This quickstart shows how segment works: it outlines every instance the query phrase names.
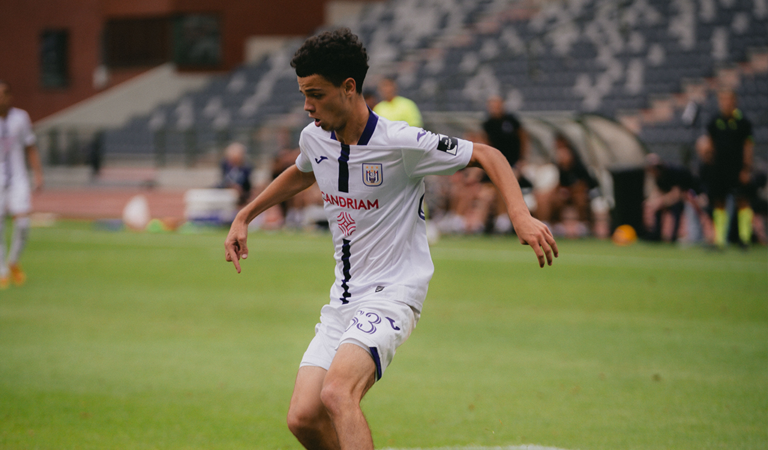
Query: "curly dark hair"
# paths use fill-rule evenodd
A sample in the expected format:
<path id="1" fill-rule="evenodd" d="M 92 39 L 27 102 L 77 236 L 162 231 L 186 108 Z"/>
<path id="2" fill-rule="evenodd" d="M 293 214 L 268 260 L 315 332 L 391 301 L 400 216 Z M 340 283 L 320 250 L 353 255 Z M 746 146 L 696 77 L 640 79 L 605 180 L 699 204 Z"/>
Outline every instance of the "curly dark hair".
<path id="1" fill-rule="evenodd" d="M 321 75 L 335 86 L 340 86 L 346 79 L 351 78 L 355 80 L 357 93 L 362 93 L 363 84 L 368 68 L 368 56 L 365 49 L 357 36 L 348 28 L 341 28 L 336 30 L 325 32 L 307 39 L 304 43 L 296 52 L 291 62 L 291 66 L 296 70 L 297 76 L 304 77 L 316 74 Z"/>

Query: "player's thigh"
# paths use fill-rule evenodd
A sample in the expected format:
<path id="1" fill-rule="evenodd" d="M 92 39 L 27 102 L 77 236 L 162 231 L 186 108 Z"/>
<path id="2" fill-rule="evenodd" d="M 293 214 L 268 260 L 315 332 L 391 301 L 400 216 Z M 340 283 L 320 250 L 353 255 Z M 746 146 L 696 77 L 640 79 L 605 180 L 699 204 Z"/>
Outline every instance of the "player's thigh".
<path id="1" fill-rule="evenodd" d="M 321 396 L 328 407 L 328 397 L 336 398 L 345 397 L 359 402 L 376 381 L 376 366 L 369 352 L 357 345 L 348 343 L 342 343 L 339 348 L 324 381 Z"/>
<path id="2" fill-rule="evenodd" d="M 9 214 L 13 216 L 23 216 L 29 214 L 31 207 L 31 190 L 27 183 L 21 182 L 12 182 L 7 191 L 6 192 L 6 203 Z"/>
<path id="3" fill-rule="evenodd" d="M 376 369 L 376 380 L 380 379 L 393 359 L 397 350 L 408 338 L 417 324 L 419 317 L 419 313 L 405 303 L 394 301 L 366 301 L 361 304 L 340 339 L 341 344 L 348 343 L 356 345 L 368 353 Z"/>
<path id="4" fill-rule="evenodd" d="M 299 421 L 311 421 L 320 420 L 327 415 L 326 411 L 320 396 L 324 381 L 326 377 L 327 371 L 321 367 L 313 366 L 304 366 L 299 368 L 289 408 L 289 418 Z"/>
<path id="5" fill-rule="evenodd" d="M 316 325 L 315 330 L 315 336 L 310 343 L 302 358 L 300 367 L 311 366 L 315 366 L 328 370 L 334 358 L 339 345 L 340 339 L 350 320 L 355 311 L 352 308 L 341 305 L 324 305 L 321 311 L 321 322 Z"/>

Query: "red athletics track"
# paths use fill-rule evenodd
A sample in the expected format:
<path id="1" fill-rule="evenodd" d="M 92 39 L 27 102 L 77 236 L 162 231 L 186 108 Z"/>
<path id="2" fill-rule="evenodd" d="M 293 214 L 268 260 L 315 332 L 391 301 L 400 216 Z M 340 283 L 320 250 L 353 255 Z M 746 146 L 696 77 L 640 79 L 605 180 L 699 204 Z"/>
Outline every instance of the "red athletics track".
<path id="1" fill-rule="evenodd" d="M 100 219 L 121 218 L 123 209 L 130 198 L 139 194 L 144 195 L 148 200 L 151 216 L 155 218 L 175 217 L 180 219 L 184 218 L 184 190 L 167 190 L 131 188 L 114 188 L 92 189 L 59 189 L 43 190 L 33 194 L 32 205 L 34 213 L 55 213 L 59 218 L 82 219 Z"/>

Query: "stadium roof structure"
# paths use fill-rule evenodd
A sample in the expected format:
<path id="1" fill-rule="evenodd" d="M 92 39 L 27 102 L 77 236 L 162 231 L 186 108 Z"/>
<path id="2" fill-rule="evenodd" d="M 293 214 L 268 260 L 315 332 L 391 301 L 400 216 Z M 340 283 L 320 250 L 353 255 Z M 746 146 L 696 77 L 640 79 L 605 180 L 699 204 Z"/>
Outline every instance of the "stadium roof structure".
<path id="1" fill-rule="evenodd" d="M 522 115 L 521 120 L 529 135 L 529 161 L 540 164 L 554 161 L 554 143 L 557 135 L 562 135 L 568 139 L 594 177 L 598 180 L 602 195 L 612 204 L 613 184 L 611 172 L 643 167 L 647 150 L 637 136 L 621 124 L 609 118 L 597 114 L 585 113 L 566 114 L 560 113 L 540 113 L 533 115 Z"/>

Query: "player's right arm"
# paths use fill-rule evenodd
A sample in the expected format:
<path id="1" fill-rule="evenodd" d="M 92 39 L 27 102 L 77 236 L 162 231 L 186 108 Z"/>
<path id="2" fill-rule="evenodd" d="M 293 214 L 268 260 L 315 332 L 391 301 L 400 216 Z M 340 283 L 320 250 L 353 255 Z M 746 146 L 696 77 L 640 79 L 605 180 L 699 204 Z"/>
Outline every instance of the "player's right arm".
<path id="1" fill-rule="evenodd" d="M 238 212 L 232 224 L 225 242 L 225 260 L 233 263 L 238 273 L 241 273 L 239 258 L 246 259 L 248 254 L 247 245 L 247 238 L 248 224 L 257 216 L 271 207 L 281 203 L 309 187 L 315 183 L 315 177 L 313 172 L 302 172 L 295 165 L 288 168 L 281 174 L 260 194 L 251 202 Z"/>

